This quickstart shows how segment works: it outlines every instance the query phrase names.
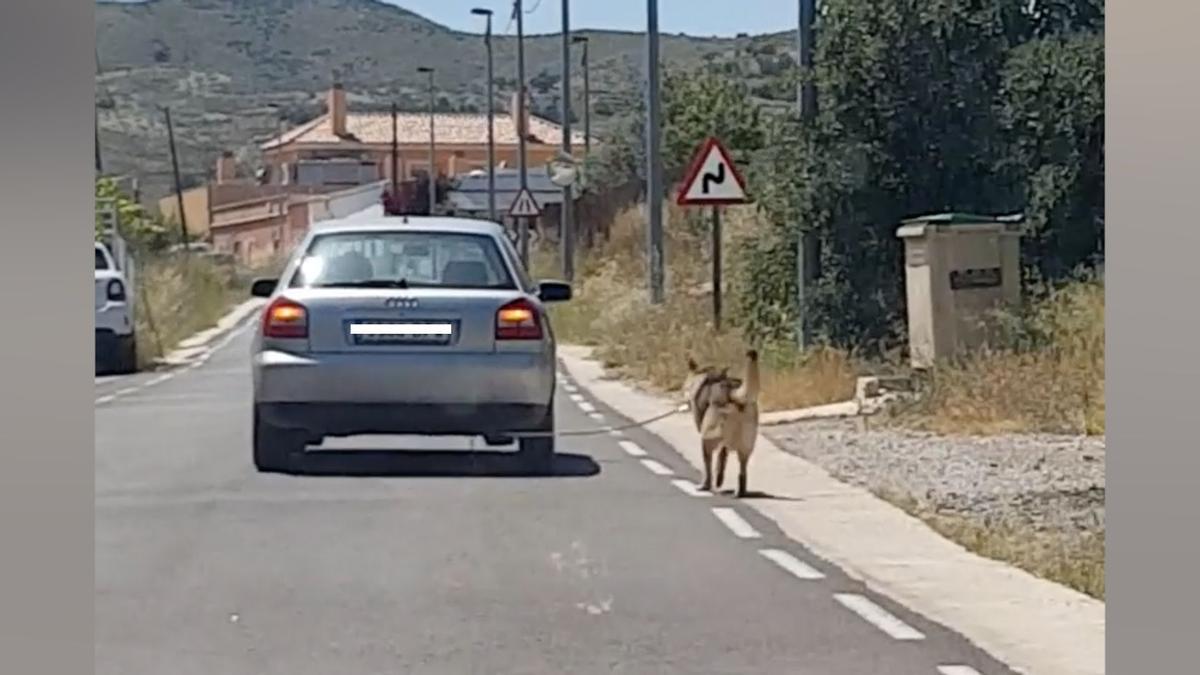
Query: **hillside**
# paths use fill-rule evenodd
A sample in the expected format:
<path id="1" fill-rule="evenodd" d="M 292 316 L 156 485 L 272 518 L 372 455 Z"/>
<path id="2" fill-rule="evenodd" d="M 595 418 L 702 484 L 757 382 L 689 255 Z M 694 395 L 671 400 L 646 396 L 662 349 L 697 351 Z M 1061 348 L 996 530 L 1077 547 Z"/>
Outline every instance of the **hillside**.
<path id="1" fill-rule="evenodd" d="M 96 7 L 96 36 L 100 73 L 97 78 L 97 98 L 106 171 L 139 175 L 147 197 L 163 193 L 170 181 L 170 167 L 162 105 L 172 109 L 182 168 L 189 184 L 202 178 L 221 149 L 240 148 L 244 158 L 253 162 L 252 141 L 322 112 L 322 93 L 336 74 L 346 85 L 353 107 L 385 106 L 395 100 L 403 107 L 424 107 L 423 77 L 415 71 L 419 65 L 435 65 L 442 109 L 481 110 L 485 105 L 486 59 L 482 37 L 451 30 L 404 9 L 374 0 L 153 0 L 137 3 L 99 2 Z M 590 37 L 594 122 L 598 131 L 637 94 L 642 78 L 643 36 L 633 32 L 583 32 Z M 785 36 L 726 39 L 663 35 L 662 52 L 665 67 L 692 67 L 705 62 L 734 63 L 753 53 L 748 74 L 752 76 L 790 57 Z M 526 64 L 536 113 L 557 120 L 560 43 L 557 35 L 526 36 Z M 498 103 L 506 102 L 516 83 L 516 37 L 497 34 L 495 42 Z M 496 16 L 497 33 L 504 31 L 508 17 Z"/>

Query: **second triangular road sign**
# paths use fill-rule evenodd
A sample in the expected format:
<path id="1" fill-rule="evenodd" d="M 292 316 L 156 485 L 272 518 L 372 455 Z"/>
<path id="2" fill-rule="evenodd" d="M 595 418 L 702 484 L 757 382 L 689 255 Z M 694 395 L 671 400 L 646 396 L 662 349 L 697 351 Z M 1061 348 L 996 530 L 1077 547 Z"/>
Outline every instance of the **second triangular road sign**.
<path id="1" fill-rule="evenodd" d="M 540 208 L 532 194 L 527 188 L 522 188 L 513 202 L 509 211 L 509 215 L 513 217 L 536 217 L 540 215 Z"/>

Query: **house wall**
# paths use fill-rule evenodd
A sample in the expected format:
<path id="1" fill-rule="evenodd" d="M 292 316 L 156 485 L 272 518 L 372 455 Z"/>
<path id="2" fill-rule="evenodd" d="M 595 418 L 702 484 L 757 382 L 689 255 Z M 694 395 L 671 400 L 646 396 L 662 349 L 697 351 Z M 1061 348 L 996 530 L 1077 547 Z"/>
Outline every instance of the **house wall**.
<path id="1" fill-rule="evenodd" d="M 203 239 L 208 236 L 210 225 L 210 198 L 208 186 L 202 186 L 183 191 L 184 212 L 187 222 L 189 237 L 195 239 Z M 162 198 L 158 202 L 158 210 L 164 219 L 177 225 L 179 221 L 177 194 L 172 194 Z"/>
<path id="2" fill-rule="evenodd" d="M 384 144 L 363 148 L 347 146 L 340 154 L 336 148 L 317 149 L 287 148 L 270 151 L 264 154 L 264 162 L 271 166 L 272 183 L 281 182 L 285 164 L 291 169 L 302 159 L 314 159 L 324 156 L 362 157 L 379 165 L 379 176 L 390 181 L 392 171 L 391 146 Z M 487 144 L 471 145 L 435 146 L 435 160 L 439 174 L 452 176 L 478 169 L 486 169 L 488 162 Z M 401 180 L 408 180 L 426 171 L 429 163 L 428 145 L 407 144 L 399 146 L 398 166 Z M 545 164 L 559 152 L 558 146 L 530 144 L 527 148 L 526 154 L 530 171 L 543 171 Z M 496 161 L 511 167 L 519 166 L 517 146 L 496 146 Z"/>

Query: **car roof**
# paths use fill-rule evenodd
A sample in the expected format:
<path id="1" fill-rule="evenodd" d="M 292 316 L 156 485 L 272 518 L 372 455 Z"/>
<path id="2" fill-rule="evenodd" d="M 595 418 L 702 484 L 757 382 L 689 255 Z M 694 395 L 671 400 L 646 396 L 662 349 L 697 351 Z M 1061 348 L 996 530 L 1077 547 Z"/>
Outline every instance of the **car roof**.
<path id="1" fill-rule="evenodd" d="M 364 219 L 327 222 L 313 227 L 313 235 L 319 235 L 335 233 L 420 231 L 427 232 L 504 236 L 504 230 L 501 225 L 487 220 L 454 217 L 392 216 Z"/>

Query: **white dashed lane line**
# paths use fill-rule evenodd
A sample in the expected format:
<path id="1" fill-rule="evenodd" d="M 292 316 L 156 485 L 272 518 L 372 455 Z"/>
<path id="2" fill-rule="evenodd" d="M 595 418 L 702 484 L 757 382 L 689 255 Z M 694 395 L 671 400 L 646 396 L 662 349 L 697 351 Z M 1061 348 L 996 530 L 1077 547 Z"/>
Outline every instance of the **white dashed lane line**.
<path id="1" fill-rule="evenodd" d="M 669 476 L 674 475 L 671 469 L 657 461 L 652 459 L 642 459 L 641 462 L 645 467 L 653 473 L 660 476 Z"/>
<path id="2" fill-rule="evenodd" d="M 112 401 L 115 397 L 111 395 L 106 395 L 108 396 L 103 396 L 99 398 L 94 401 L 98 404 L 104 404 Z"/>
<path id="3" fill-rule="evenodd" d="M 604 422 L 605 418 L 603 414 L 597 412 L 593 412 L 588 415 L 593 421 L 600 422 Z"/>
<path id="4" fill-rule="evenodd" d="M 864 596 L 850 593 L 838 593 L 833 596 L 838 602 L 886 634 L 894 639 L 909 641 L 925 639 L 924 634 L 905 623 Z"/>
<path id="5" fill-rule="evenodd" d="M 786 551 L 775 549 L 761 549 L 759 553 L 796 577 L 803 580 L 817 580 L 825 578 L 823 574 Z"/>
<path id="6" fill-rule="evenodd" d="M 748 539 L 760 538 L 761 534 L 739 515 L 733 508 L 725 507 L 714 507 L 711 512 L 739 538 Z"/>
<path id="7" fill-rule="evenodd" d="M 577 403 L 579 407 L 583 412 L 590 414 L 596 412 L 596 408 L 589 402 L 585 401 L 581 401 Z"/>
<path id="8" fill-rule="evenodd" d="M 623 440 L 619 442 L 619 446 L 628 454 L 633 457 L 644 457 L 648 454 L 637 444 L 630 441 Z"/>
<path id="9" fill-rule="evenodd" d="M 695 497 L 707 497 L 708 493 L 701 491 L 690 481 L 682 479 L 677 479 L 672 481 L 672 484 L 681 491 L 690 496 Z"/>

